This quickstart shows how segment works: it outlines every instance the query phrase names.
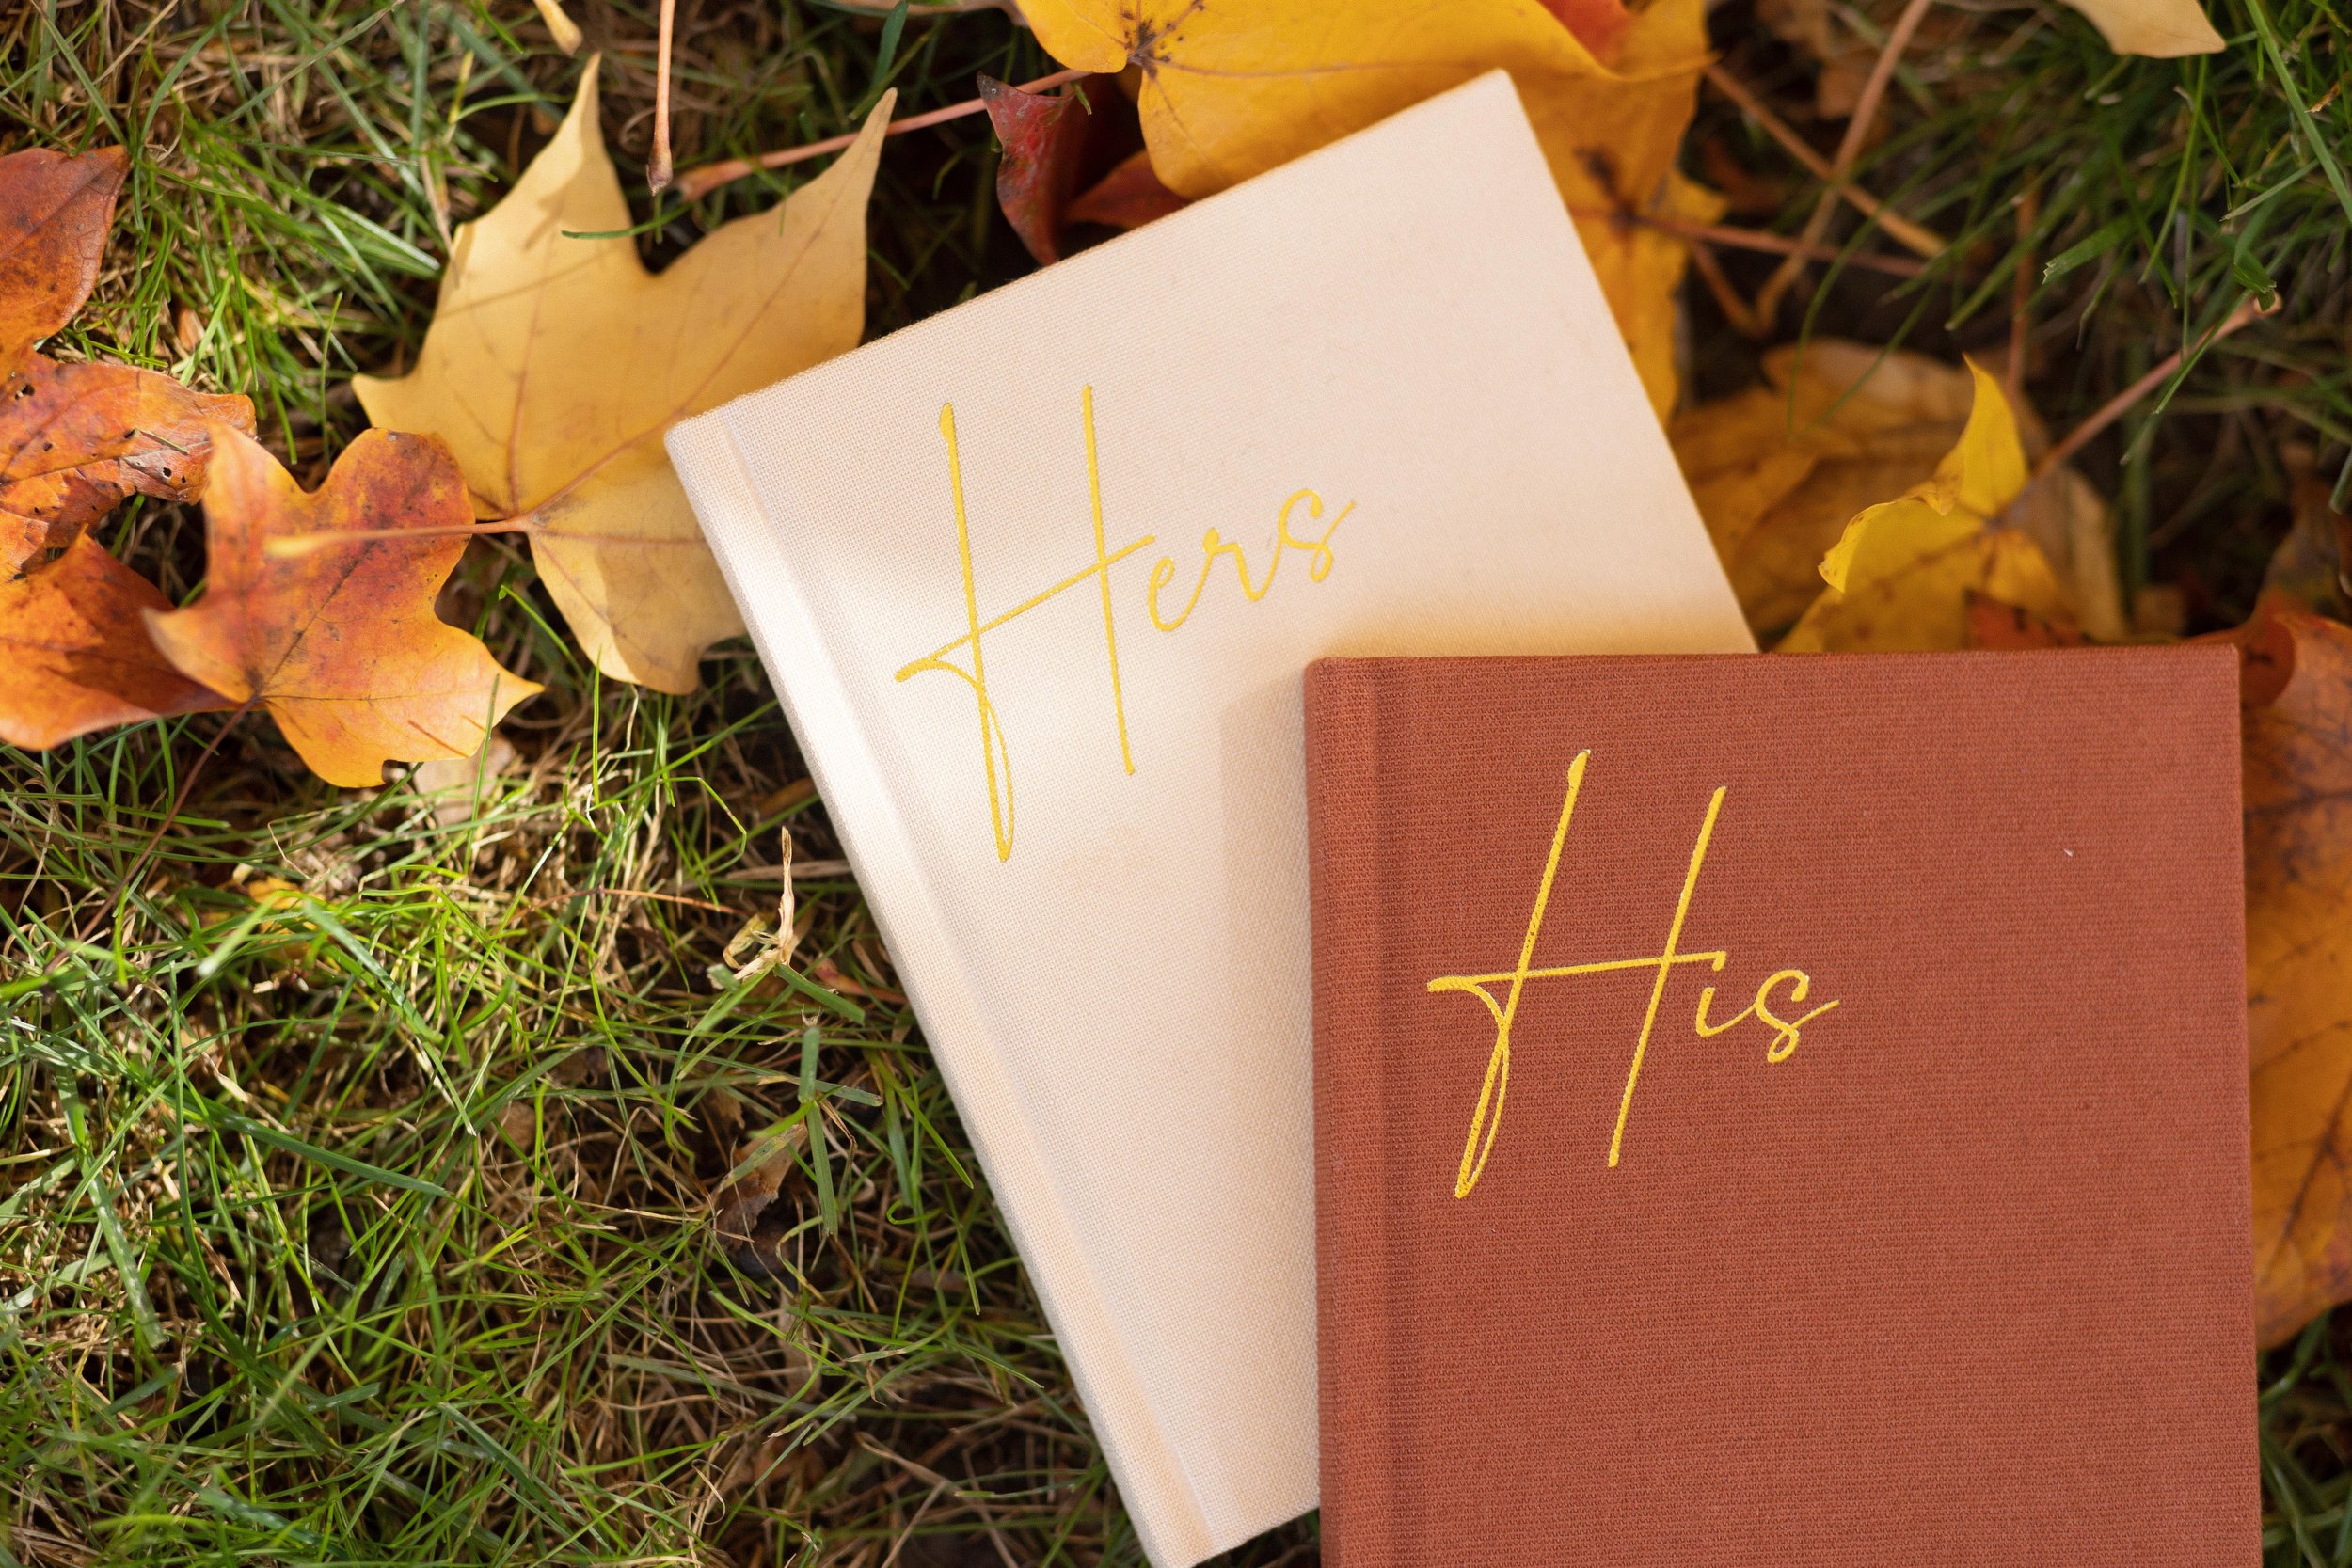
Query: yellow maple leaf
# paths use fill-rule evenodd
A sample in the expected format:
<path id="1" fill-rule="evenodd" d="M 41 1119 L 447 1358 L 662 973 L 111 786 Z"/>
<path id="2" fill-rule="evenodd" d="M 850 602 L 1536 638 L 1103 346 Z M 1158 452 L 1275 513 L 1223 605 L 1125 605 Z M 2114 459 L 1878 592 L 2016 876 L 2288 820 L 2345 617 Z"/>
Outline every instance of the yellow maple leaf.
<path id="1" fill-rule="evenodd" d="M 1868 507 L 1854 515 L 1819 565 L 1827 586 L 1779 645 L 1784 652 L 1957 649 L 1964 645 L 1969 594 L 1986 596 L 2049 620 L 2073 620 L 2073 608 L 2041 547 L 2025 531 L 1996 520 L 2024 488 L 2028 474 L 2014 416 L 1997 382 L 1971 362 L 1975 396 L 1966 426 L 1931 478 L 1892 501 Z"/>
<path id="2" fill-rule="evenodd" d="M 479 514 L 524 523 L 541 576 L 581 646 L 607 674 L 671 692 L 692 690 L 704 649 L 744 629 L 661 444 L 671 424 L 854 347 L 864 328 L 866 203 L 892 101 L 887 95 L 834 166 L 774 210 L 739 218 L 710 234 L 658 277 L 646 273 L 626 230 L 631 220 L 597 125 L 596 63 L 592 59 L 564 124 L 498 207 L 458 231 L 434 322 L 413 372 L 400 379 L 355 378 L 361 404 L 379 426 L 439 436 L 455 452 Z"/>
<path id="3" fill-rule="evenodd" d="M 1415 0 L 1352 0 L 1344 6 L 1307 7 L 1281 0 L 1025 0 L 1023 9 L 1044 48 L 1068 67 L 1097 71 L 1137 71 L 1139 112 L 1154 171 L 1176 193 L 1196 198 L 1257 174 L 1494 68 L 1509 70 L 1654 404 L 1661 414 L 1674 404 L 1673 301 L 1688 255 L 1680 239 L 1636 221 L 1647 215 L 1710 221 L 1713 198 L 1672 173 L 1707 55 L 1703 0 L 1660 0 L 1631 17 L 1605 66 L 1538 0 L 1465 0 L 1444 7 Z"/>
<path id="4" fill-rule="evenodd" d="M 1976 396 L 1972 369 L 1918 354 L 1835 339 L 1818 338 L 1764 355 L 1765 384 L 1677 414 L 1668 430 L 1673 448 L 1750 625 L 1761 637 L 1777 637 L 1820 595 L 1820 562 L 1858 511 L 1927 480 L 1965 428 Z M 2008 520 L 2034 540 L 2058 572 L 2083 629 L 2111 641 L 2126 635 L 2108 512 L 2095 491 L 2070 467 L 2048 476 L 2011 506 Z M 2013 409 L 2030 453 L 2041 436 L 2028 409 Z"/>
<path id="5" fill-rule="evenodd" d="M 2195 0 L 2065 0 L 2069 5 L 2090 21 L 2116 53 L 2165 58 L 2220 52 L 2226 45 Z"/>

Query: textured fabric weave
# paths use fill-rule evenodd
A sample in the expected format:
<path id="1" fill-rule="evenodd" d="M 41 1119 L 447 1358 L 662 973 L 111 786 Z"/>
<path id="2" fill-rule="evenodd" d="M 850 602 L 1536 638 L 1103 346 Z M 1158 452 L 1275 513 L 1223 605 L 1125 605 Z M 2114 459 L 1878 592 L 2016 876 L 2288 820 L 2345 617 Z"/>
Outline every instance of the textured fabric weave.
<path id="1" fill-rule="evenodd" d="M 1457 1563 L 1541 1565 L 2253 1564 L 2258 1555 L 2235 654 L 2226 647 L 2009 654 L 1324 661 L 1308 679 L 1325 1551 L 1329 1568 Z M 1501 1116 L 1477 1180 L 1455 1196 L 1500 1019 L 1450 977 L 1515 972 L 1578 757 L 1581 772 L 1529 966 L 1537 971 L 1663 954 L 1682 888 L 1691 888 L 1676 950 L 1724 959 L 1527 979 L 1520 987 Z M 1786 1019 L 1831 1002 L 1776 1063 L 1780 1035 L 1755 1017 L 1708 1037 L 1785 968 L 1766 1010 Z M 1723 792 L 1695 879 L 1692 856 L 1717 789 Z M 1630 1060 L 1656 1008 L 1629 1100 Z"/>

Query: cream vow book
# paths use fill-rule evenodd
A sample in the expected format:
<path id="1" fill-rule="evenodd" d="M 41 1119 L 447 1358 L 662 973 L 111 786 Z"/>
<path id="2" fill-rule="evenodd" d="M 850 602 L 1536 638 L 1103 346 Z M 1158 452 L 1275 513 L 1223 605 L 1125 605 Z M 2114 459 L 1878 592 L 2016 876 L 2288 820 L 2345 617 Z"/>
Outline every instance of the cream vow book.
<path id="1" fill-rule="evenodd" d="M 1041 273 L 676 427 L 669 449 L 773 680 L 1063 1349 L 1146 1551 L 1159 1568 L 1188 1565 L 1314 1506 L 1317 1486 L 1310 997 L 1301 673 L 1325 654 L 1742 651 L 1753 646 L 1507 77 L 1495 73 Z M 1470 710 L 1457 716 L 1464 759 L 1508 743 Z"/>

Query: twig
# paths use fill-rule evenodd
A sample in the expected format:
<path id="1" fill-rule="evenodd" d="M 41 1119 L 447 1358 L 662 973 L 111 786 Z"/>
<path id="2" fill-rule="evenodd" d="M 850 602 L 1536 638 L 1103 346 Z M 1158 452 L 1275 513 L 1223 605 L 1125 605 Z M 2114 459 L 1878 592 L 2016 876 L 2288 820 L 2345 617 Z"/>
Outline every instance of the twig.
<path id="1" fill-rule="evenodd" d="M 754 159 L 732 159 L 703 166 L 679 175 L 675 182 L 679 199 L 689 204 L 721 186 L 762 169 L 773 169 L 841 150 L 856 140 L 856 133 L 849 133 L 800 147 L 764 153 Z M 985 102 L 977 97 L 956 104 L 894 121 L 884 134 L 897 136 L 985 111 Z M 1017 86 L 1020 91 L 1038 92 L 1092 74 L 1079 70 L 1064 70 Z"/>
<path id="2" fill-rule="evenodd" d="M 2269 310 L 2262 309 L 2250 296 L 2195 344 L 2194 349 L 2179 348 L 2110 400 L 2047 451 L 2035 467 L 2019 499 L 2119 420 L 2127 411 L 2178 372 L 2191 353 L 2201 356 L 2206 349 L 2256 318 L 2280 309 L 2275 301 Z"/>
<path id="3" fill-rule="evenodd" d="M 1846 181 L 1860 154 L 1900 56 L 1923 18 L 1931 0 L 1910 0 L 1890 32 L 1855 104 L 1828 177 L 1832 184 L 1818 199 L 1802 235 L 1804 245 L 1813 245 L 1820 243 L 1837 198 L 1836 185 Z M 1758 294 L 1755 314 L 1767 325 L 1775 318 L 1780 302 L 1803 272 L 1806 255 L 1792 251 L 1788 261 L 1772 275 Z"/>
<path id="4" fill-rule="evenodd" d="M 1848 264 L 1906 277 L 1920 276 L 1926 269 L 1926 263 L 1907 258 L 1868 252 L 1846 256 L 1837 249 L 1756 230 L 1690 222 L 1669 216 L 1623 211 L 1571 207 L 1571 216 L 1589 221 L 1630 223 L 1651 228 L 1690 240 L 1794 257 L 1828 261 L 1844 260 Z"/>
<path id="5" fill-rule="evenodd" d="M 749 867 L 717 877 L 714 880 L 732 885 L 754 885 L 786 880 L 824 879 L 846 877 L 850 871 L 849 862 L 842 859 L 796 860 L 787 866 L 779 865 Z"/>
<path id="6" fill-rule="evenodd" d="M 1812 174 L 1830 183 L 1832 190 L 1864 214 L 1876 220 L 1890 237 L 1925 259 L 1933 259 L 1948 244 L 1941 235 L 1890 209 L 1867 192 L 1835 174 L 1830 163 L 1739 80 L 1718 63 L 1710 62 L 1705 69 L 1705 79 L 1728 98 Z"/>
<path id="7" fill-rule="evenodd" d="M 1750 308 L 1724 274 L 1710 246 L 1705 242 L 1693 240 L 1689 245 L 1691 262 L 1734 329 L 1746 336 L 1755 336 L 1756 326 Z"/>
<path id="8" fill-rule="evenodd" d="M 2004 376 L 2005 392 L 2013 408 L 2021 400 L 2028 344 L 2036 258 L 2033 236 L 2039 221 L 2041 204 L 2038 186 L 2029 186 L 2018 199 L 2016 224 L 2021 252 L 2012 282 L 2012 303 L 2008 359 Z"/>
<path id="9" fill-rule="evenodd" d="M 657 196 L 672 182 L 673 167 L 670 129 L 670 95 L 673 39 L 675 0 L 660 0 L 658 20 L 657 80 L 652 149 L 645 172 L 650 191 Z"/>

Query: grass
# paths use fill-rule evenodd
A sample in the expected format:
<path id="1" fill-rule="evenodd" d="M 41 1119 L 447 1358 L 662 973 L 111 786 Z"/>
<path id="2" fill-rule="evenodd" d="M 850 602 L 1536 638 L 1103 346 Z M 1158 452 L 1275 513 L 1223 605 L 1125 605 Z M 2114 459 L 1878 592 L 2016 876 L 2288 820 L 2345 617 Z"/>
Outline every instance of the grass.
<path id="1" fill-rule="evenodd" d="M 332 791 L 306 774 L 264 721 L 201 717 L 0 763 L 0 1562 L 1136 1563 L 1140 1558 L 1061 1365 L 852 882 L 836 874 L 799 880 L 799 971 L 829 964 L 869 994 L 842 1010 L 755 971 L 776 917 L 782 832 L 805 864 L 839 854 L 755 659 L 731 646 L 687 700 L 601 684 L 569 648 L 520 554 L 481 542 L 442 607 L 548 691 L 509 721 L 515 768 L 453 793 Z M 2318 0 L 2212 0 L 2231 52 L 2192 62 L 2121 61 L 2069 10 L 1938 8 L 1913 47 L 1860 178 L 1907 215 L 1963 240 L 1917 284 L 1819 268 L 1769 341 L 1809 329 L 1951 353 L 2005 346 L 2026 273 L 2029 395 L 2062 431 L 2250 291 L 2282 301 L 2089 449 L 2131 582 L 2169 587 L 2192 630 L 2242 617 L 2273 548 L 2352 439 L 2350 211 L 2328 166 L 2352 166 L 2346 30 Z M 100 293 L 59 352 L 120 357 L 255 396 L 266 439 L 311 482 L 363 422 L 345 381 L 414 354 L 453 225 L 488 206 L 551 128 L 577 76 L 524 4 L 40 2 L 0 20 L 4 144 L 137 149 Z M 679 163 L 809 141 L 849 128 L 877 86 L 881 20 L 801 0 L 711 0 L 681 8 Z M 986 123 L 968 119 L 891 143 L 873 208 L 872 330 L 902 325 L 1027 268 L 994 208 Z M 2352 1563 L 2352 1350 L 2327 1322 L 2263 1366 L 2265 1553 L 2277 1563 Z M 1025 32 L 987 11 L 914 18 L 888 71 L 909 113 L 966 98 L 976 71 L 1019 81 L 1051 68 Z M 1688 162 L 1740 198 L 1731 223 L 1794 230 L 1820 188 L 1728 103 L 1707 95 Z M 1838 127 L 1809 113 L 1818 66 L 1734 0 L 1712 19 L 1726 66 L 1824 149 Z M 605 65 L 607 128 L 626 164 L 649 143 L 650 8 L 577 6 Z M 200 529 L 186 510 L 136 503 L 106 525 L 104 541 L 183 597 L 201 576 Z M 769 203 L 811 165 L 665 215 L 632 190 L 657 263 L 723 217 Z M 1746 384 L 1757 348 L 1692 288 L 1692 383 L 1706 396 Z M 1244 1548 L 1236 1563 L 1311 1560 L 1311 1522 Z M 1724 270 L 1750 296 L 1773 260 L 1723 250 Z M 1836 13 L 1865 48 L 1893 7 Z M 1833 243 L 1884 248 L 1844 216 Z"/>

